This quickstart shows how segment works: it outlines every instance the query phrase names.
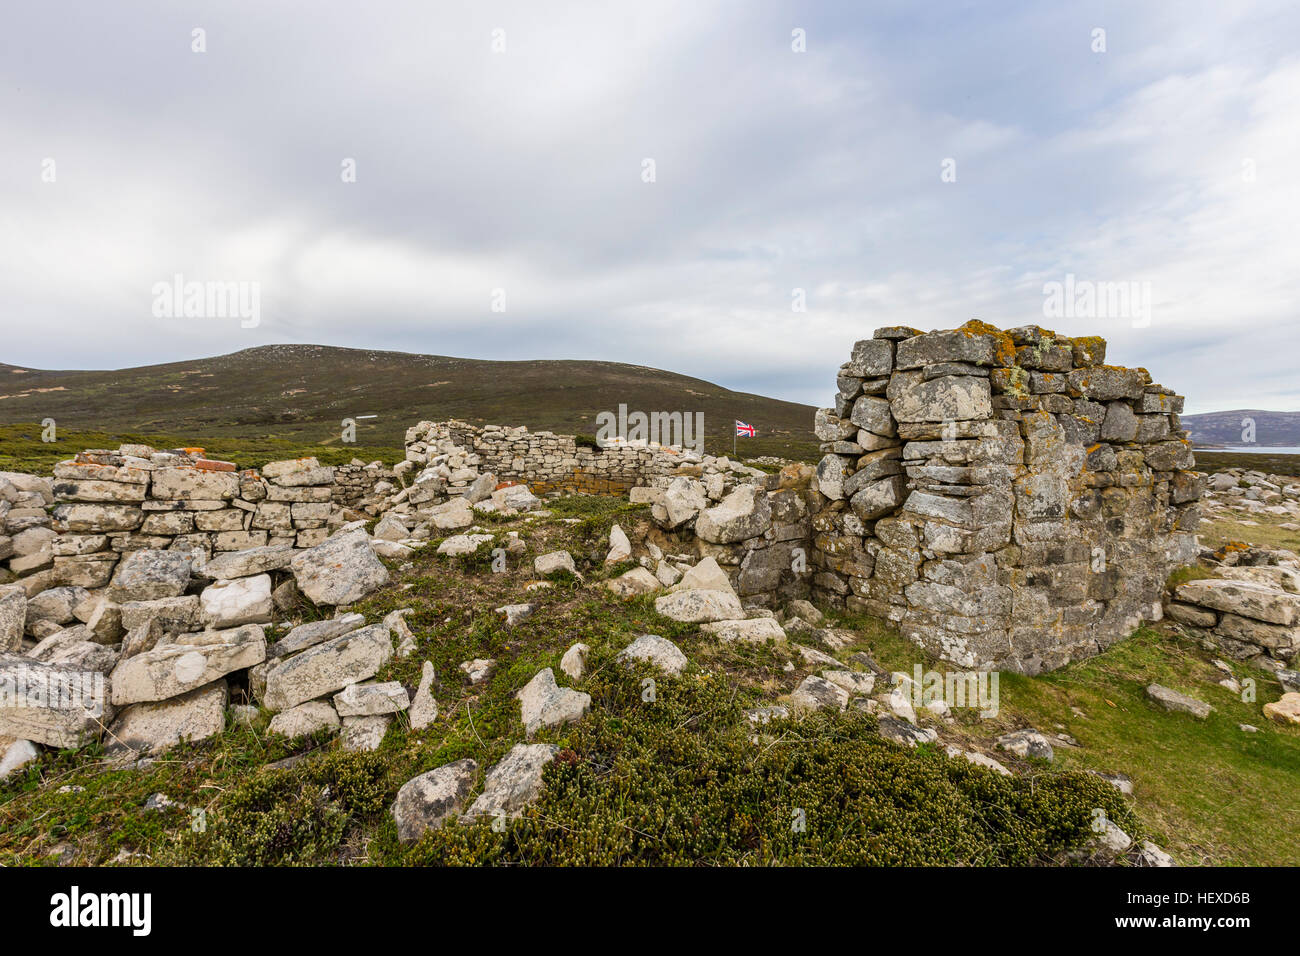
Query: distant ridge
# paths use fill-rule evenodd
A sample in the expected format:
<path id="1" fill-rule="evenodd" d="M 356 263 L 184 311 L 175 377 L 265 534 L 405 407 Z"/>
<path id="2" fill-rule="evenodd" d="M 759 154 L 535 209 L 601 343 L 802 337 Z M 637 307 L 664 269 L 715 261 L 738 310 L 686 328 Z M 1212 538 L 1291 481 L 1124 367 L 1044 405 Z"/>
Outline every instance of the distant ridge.
<path id="1" fill-rule="evenodd" d="M 1300 412 L 1279 412 L 1250 409 L 1233 410 L 1181 416 L 1183 426 L 1191 432 L 1193 444 L 1210 445 L 1239 446 L 1251 444 L 1243 441 L 1244 420 L 1248 419 L 1254 422 L 1254 444 L 1262 446 L 1300 446 Z"/>
<path id="2" fill-rule="evenodd" d="M 742 441 L 746 453 L 815 456 L 814 407 L 731 390 L 699 379 L 638 365 L 578 360 L 491 361 L 424 354 L 277 343 L 214 357 L 116 370 L 40 370 L 0 364 L 0 423 L 39 422 L 49 416 L 63 429 L 152 433 L 201 438 L 279 437 L 307 443 L 336 442 L 343 419 L 372 414 L 377 418 L 357 420 L 357 443 L 401 447 L 406 428 L 420 420 L 457 418 L 476 423 L 520 424 L 570 434 L 595 434 L 595 415 L 625 402 L 631 411 L 703 411 L 710 450 L 730 450 L 733 419 L 755 423 L 760 438 Z"/>

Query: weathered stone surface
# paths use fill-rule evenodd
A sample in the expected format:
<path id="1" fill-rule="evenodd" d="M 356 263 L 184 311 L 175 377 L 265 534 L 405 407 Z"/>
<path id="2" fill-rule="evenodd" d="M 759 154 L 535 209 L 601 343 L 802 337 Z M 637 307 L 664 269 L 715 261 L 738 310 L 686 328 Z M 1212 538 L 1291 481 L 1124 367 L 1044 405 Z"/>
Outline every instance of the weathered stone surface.
<path id="1" fill-rule="evenodd" d="M 661 583 L 657 577 L 645 568 L 637 567 L 615 578 L 609 579 L 602 583 L 604 587 L 619 597 L 626 598 L 652 593 L 661 588 Z"/>
<path id="2" fill-rule="evenodd" d="M 643 661 L 651 663 L 660 670 L 670 675 L 677 676 L 687 667 L 688 660 L 684 653 L 672 642 L 657 635 L 642 635 L 617 654 L 617 659 L 627 661 Z"/>
<path id="3" fill-rule="evenodd" d="M 705 623 L 701 625 L 701 630 L 716 637 L 723 642 L 739 641 L 749 643 L 764 643 L 770 641 L 786 641 L 786 633 L 778 622 L 771 618 L 753 618 L 755 619 L 733 620 Z"/>
<path id="4" fill-rule="evenodd" d="M 0 586 L 0 652 L 14 652 L 20 649 L 26 626 L 27 603 L 26 592 L 21 586 L 13 585 Z"/>
<path id="5" fill-rule="evenodd" d="M 990 418 L 992 414 L 991 388 L 988 378 L 968 376 L 949 376 L 927 380 L 920 373 L 908 372 L 895 375 L 891 380 L 888 391 L 889 403 L 894 418 L 899 422 L 955 422 Z"/>
<path id="6" fill-rule="evenodd" d="M 203 590 L 200 596 L 202 618 L 205 624 L 214 628 L 226 628 L 255 623 L 270 623 L 272 616 L 271 579 L 269 573 L 256 576 L 217 581 Z"/>
<path id="7" fill-rule="evenodd" d="M 1049 740 L 1045 735 L 1033 729 L 1025 729 L 1005 734 L 997 738 L 996 744 L 998 748 L 1023 757 L 1031 757 L 1050 761 L 1054 759 L 1054 752 Z"/>
<path id="8" fill-rule="evenodd" d="M 368 626 L 321 643 L 268 669 L 265 703 L 270 710 L 283 711 L 305 701 L 331 694 L 350 684 L 366 680 L 374 676 L 393 654 L 392 638 L 387 628 L 381 624 Z"/>
<path id="9" fill-rule="evenodd" d="M 175 632 L 191 631 L 199 626 L 201 614 L 201 603 L 198 595 L 185 595 L 177 597 L 157 599 L 152 601 L 128 602 L 121 605 L 122 628 L 130 631 L 156 620 L 164 630 Z"/>
<path id="10" fill-rule="evenodd" d="M 733 593 L 695 588 L 677 591 L 657 598 L 654 605 L 657 613 L 679 622 L 698 623 L 741 619 L 745 614 L 739 600 Z"/>
<path id="11" fill-rule="evenodd" d="M 56 748 L 78 748 L 97 738 L 115 714 L 108 699 L 108 681 L 100 674 L 89 674 L 79 667 L 43 663 L 18 654 L 0 653 L 0 687 L 5 691 L 0 696 L 0 736 L 21 739 Z"/>
<path id="12" fill-rule="evenodd" d="M 735 592 L 726 573 L 711 555 L 702 559 L 684 573 L 676 584 L 672 586 L 671 591 L 675 592 L 695 589 L 720 591 L 734 596 Z"/>
<path id="13" fill-rule="evenodd" d="M 685 476 L 674 479 L 668 486 L 660 499 L 660 504 L 664 510 L 663 526 L 671 530 L 682 526 L 696 519 L 700 511 L 707 507 L 708 499 L 700 482 Z"/>
<path id="14" fill-rule="evenodd" d="M 558 687 L 550 668 L 544 668 L 516 695 L 520 702 L 522 719 L 526 734 L 530 736 L 542 727 L 558 726 L 578 720 L 588 712 L 591 706 L 591 698 L 588 694 Z"/>
<path id="15" fill-rule="evenodd" d="M 446 538 L 439 546 L 437 550 L 437 554 L 455 557 L 473 554 L 482 546 L 493 542 L 494 536 L 490 534 L 474 534 L 470 535 L 457 535 Z"/>
<path id="16" fill-rule="evenodd" d="M 854 493 L 850 500 L 850 505 L 854 513 L 864 521 L 873 520 L 895 511 L 905 498 L 906 483 L 901 476 L 890 476 L 869 484 Z"/>
<path id="17" fill-rule="evenodd" d="M 269 732 L 291 738 L 309 735 L 325 729 L 336 730 L 340 728 L 341 722 L 338 714 L 330 703 L 323 701 L 310 701 L 298 705 L 275 715 L 269 724 Z"/>
<path id="18" fill-rule="evenodd" d="M 1152 683 L 1146 689 L 1146 693 L 1149 698 L 1167 710 L 1188 713 L 1200 719 L 1205 719 L 1214 708 L 1209 704 L 1163 686 Z"/>
<path id="19" fill-rule="evenodd" d="M 364 615 L 356 613 L 347 613 L 331 619 L 305 623 L 295 627 L 282 639 L 268 649 L 268 656 L 282 658 L 364 627 L 365 621 Z"/>
<path id="20" fill-rule="evenodd" d="M 614 524 L 611 528 L 609 536 L 609 550 L 604 561 L 606 565 L 616 564 L 629 559 L 632 555 L 632 549 L 631 544 L 626 534 L 618 524 Z"/>
<path id="21" fill-rule="evenodd" d="M 39 759 L 41 750 L 30 740 L 14 740 L 10 743 L 11 738 L 0 738 L 0 782 L 28 764 Z"/>
<path id="22" fill-rule="evenodd" d="M 294 549 L 286 546 L 266 546 L 239 551 L 231 551 L 217 554 L 203 566 L 203 575 L 218 580 L 225 580 L 249 577 L 262 574 L 287 567 L 294 556 Z"/>
<path id="23" fill-rule="evenodd" d="M 344 718 L 342 723 L 341 746 L 343 750 L 351 752 L 376 751 L 381 744 L 392 721 L 392 717 L 388 715 L 364 715 Z"/>
<path id="24" fill-rule="evenodd" d="M 560 663 L 560 670 L 574 680 L 579 680 L 584 676 L 587 657 L 590 651 L 589 645 L 579 642 L 571 646 L 562 657 Z"/>
<path id="25" fill-rule="evenodd" d="M 491 818 L 518 818 L 526 806 L 540 795 L 543 785 L 543 772 L 546 764 L 553 759 L 559 748 L 548 744 L 517 744 L 506 757 L 488 772 L 483 791 L 463 817 L 471 821 L 483 816 Z"/>
<path id="26" fill-rule="evenodd" d="M 118 565 L 109 590 L 110 597 L 117 602 L 144 601 L 181 596 L 185 591 L 191 578 L 191 558 L 183 551 L 139 550 L 127 554 Z"/>
<path id="27" fill-rule="evenodd" d="M 265 660 L 266 646 L 262 626 L 247 625 L 232 629 L 187 636 L 193 643 L 166 644 L 121 661 L 111 675 L 111 700 L 117 706 L 170 699 L 214 681 L 232 672 L 251 667 Z"/>
<path id="28" fill-rule="evenodd" d="M 1182 602 L 1207 607 L 1274 624 L 1294 625 L 1300 617 L 1300 594 L 1292 594 L 1259 582 L 1211 579 L 1201 579 L 1185 583 L 1177 589 L 1177 597 Z"/>
<path id="29" fill-rule="evenodd" d="M 398 713 L 407 710 L 410 706 L 410 699 L 408 693 L 401 683 L 393 681 L 382 683 L 355 683 L 347 686 L 333 697 L 336 712 L 343 718 L 361 716 Z"/>
<path id="30" fill-rule="evenodd" d="M 407 781 L 400 789 L 391 812 L 397 827 L 399 840 L 404 843 L 414 842 L 429 830 L 441 827 L 443 823 L 458 813 L 470 794 L 478 771 L 478 765 L 474 760 L 466 758 L 437 768 Z"/>
<path id="31" fill-rule="evenodd" d="M 408 713 L 408 717 L 413 730 L 423 730 L 438 717 L 438 706 L 432 695 L 431 689 L 435 676 L 434 668 L 432 662 L 426 660 L 423 665 L 421 679 L 411 703 Z"/>
<path id="32" fill-rule="evenodd" d="M 106 754 L 115 755 L 130 752 L 141 755 L 161 753 L 185 740 L 196 741 L 219 735 L 224 730 L 224 717 L 228 694 L 226 681 L 222 678 L 210 684 L 161 702 L 132 704 L 121 711 L 106 733 Z"/>
<path id="33" fill-rule="evenodd" d="M 1300 693 L 1294 692 L 1288 692 L 1283 694 L 1278 701 L 1265 704 L 1262 708 L 1264 715 L 1275 721 L 1284 724 L 1300 724 Z"/>
<path id="34" fill-rule="evenodd" d="M 358 528 L 337 534 L 318 546 L 301 552 L 292 559 L 290 566 L 301 592 L 317 604 L 336 605 L 353 603 L 368 595 L 388 582 L 388 572 L 375 554 L 364 529 Z"/>
<path id="35" fill-rule="evenodd" d="M 826 709 L 843 711 L 848 703 L 850 694 L 845 689 L 821 677 L 810 675 L 792 692 L 789 698 L 790 707 L 797 710 L 819 710 Z"/>
<path id="36" fill-rule="evenodd" d="M 697 519 L 695 529 L 697 536 L 703 540 L 718 544 L 733 543 L 761 534 L 771 524 L 771 507 L 766 494 L 755 485 L 741 485 L 717 505 L 702 512 Z"/>
<path id="37" fill-rule="evenodd" d="M 534 559 L 534 570 L 536 574 L 543 576 L 562 571 L 566 571 L 576 575 L 577 571 L 572 555 L 568 551 L 562 550 L 541 555 Z"/>

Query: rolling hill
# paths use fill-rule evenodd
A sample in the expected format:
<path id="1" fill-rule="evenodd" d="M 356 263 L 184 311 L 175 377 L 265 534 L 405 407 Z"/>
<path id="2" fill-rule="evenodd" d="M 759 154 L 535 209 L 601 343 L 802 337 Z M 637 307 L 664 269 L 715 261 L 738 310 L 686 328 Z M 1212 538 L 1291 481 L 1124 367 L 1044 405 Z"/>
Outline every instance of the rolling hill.
<path id="1" fill-rule="evenodd" d="M 515 424 L 573 434 L 594 434 L 596 414 L 626 404 L 630 410 L 703 412 L 708 450 L 730 452 L 732 421 L 739 418 L 758 426 L 759 438 L 742 441 L 744 454 L 816 457 L 812 407 L 734 391 L 695 378 L 636 365 L 589 361 L 495 361 L 311 345 L 270 345 L 210 358 L 115 370 L 41 370 L 0 364 L 0 424 L 35 423 L 53 417 L 61 435 L 78 432 L 112 435 L 160 436 L 229 447 L 233 441 L 269 440 L 284 446 L 353 448 L 340 442 L 341 420 L 357 419 L 356 443 L 361 447 L 400 450 L 406 428 L 417 421 L 456 418 L 479 424 Z M 5 429 L 11 445 L 20 437 Z"/>
<path id="2" fill-rule="evenodd" d="M 1280 412 L 1246 409 L 1181 416 L 1183 427 L 1190 430 L 1193 443 L 1204 445 L 1240 446 L 1247 443 L 1243 441 L 1243 421 L 1249 419 L 1254 422 L 1255 434 L 1254 444 L 1265 446 L 1300 446 L 1300 412 Z"/>

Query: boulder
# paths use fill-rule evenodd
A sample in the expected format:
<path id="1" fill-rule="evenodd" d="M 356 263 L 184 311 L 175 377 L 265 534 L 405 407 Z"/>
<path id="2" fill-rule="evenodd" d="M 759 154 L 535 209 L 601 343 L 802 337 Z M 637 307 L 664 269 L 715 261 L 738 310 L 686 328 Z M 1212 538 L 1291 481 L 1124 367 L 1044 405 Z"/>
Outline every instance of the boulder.
<path id="1" fill-rule="evenodd" d="M 221 552 L 215 555 L 205 564 L 202 570 L 203 576 L 219 580 L 225 580 L 249 577 L 264 574 L 287 567 L 294 556 L 295 550 L 289 546 L 277 545 L 251 548 L 240 551 Z"/>
<path id="2" fill-rule="evenodd" d="M 560 662 L 560 670 L 574 680 L 580 680 L 585 672 L 587 657 L 591 649 L 586 643 L 575 643 L 563 655 Z"/>
<path id="3" fill-rule="evenodd" d="M 1034 729 L 1030 728 L 1004 734 L 996 739 L 996 747 L 1021 757 L 1032 757 L 1050 761 L 1054 759 L 1054 751 L 1046 736 Z"/>
<path id="4" fill-rule="evenodd" d="M 661 583 L 659 579 L 645 568 L 637 567 L 617 577 L 603 582 L 604 587 L 619 597 L 626 598 L 652 593 L 660 589 Z"/>
<path id="5" fill-rule="evenodd" d="M 254 623 L 269 623 L 272 618 L 271 578 L 268 573 L 255 576 L 216 581 L 201 592 L 200 599 L 203 622 L 212 628 L 225 628 Z"/>
<path id="6" fill-rule="evenodd" d="M 344 718 L 342 722 L 341 747 L 344 751 L 354 752 L 373 751 L 379 748 L 393 719 L 388 715 L 365 715 Z"/>
<path id="7" fill-rule="evenodd" d="M 255 666 L 265 660 L 266 646 L 262 626 L 246 625 L 232 629 L 187 636 L 193 643 L 162 645 L 121 661 L 111 675 L 111 700 L 117 707 L 135 703 L 167 700 L 208 684 L 230 673 Z"/>
<path id="8" fill-rule="evenodd" d="M 1279 625 L 1294 625 L 1300 618 L 1300 596 L 1260 582 L 1214 579 L 1202 579 L 1188 582 L 1178 587 L 1177 596 L 1180 601 Z"/>
<path id="9" fill-rule="evenodd" d="M 645 661 L 651 663 L 660 670 L 673 676 L 679 675 L 689 663 L 687 657 L 673 642 L 656 635 L 642 635 L 617 654 L 617 659 L 627 661 Z"/>
<path id="10" fill-rule="evenodd" d="M 605 565 L 616 564 L 631 558 L 632 550 L 630 542 L 626 534 L 617 523 L 611 527 L 609 538 L 609 550 L 604 561 Z"/>
<path id="11" fill-rule="evenodd" d="M 310 701 L 298 705 L 275 715 L 270 722 L 269 733 L 281 735 L 291 739 L 312 734 L 323 729 L 336 730 L 341 726 L 340 718 L 332 705 L 324 701 Z"/>
<path id="12" fill-rule="evenodd" d="M 576 575 L 577 571 L 572 555 L 566 549 L 541 555 L 534 559 L 534 570 L 537 575 L 544 576 L 563 571 Z"/>
<path id="13" fill-rule="evenodd" d="M 697 519 L 695 529 L 697 536 L 703 540 L 718 544 L 734 543 L 760 535 L 771 525 L 771 508 L 767 494 L 755 485 L 745 484 L 738 487 L 717 505 L 702 512 Z"/>
<path id="14" fill-rule="evenodd" d="M 110 756 L 126 754 L 149 755 L 158 754 L 179 744 L 183 740 L 196 741 L 219 735 L 223 731 L 228 693 L 226 680 L 220 679 L 212 683 L 164 701 L 132 704 L 121 711 L 108 730 L 105 751 Z"/>
<path id="15" fill-rule="evenodd" d="M 28 740 L 11 740 L 7 738 L 0 738 L 0 782 L 27 764 L 40 758 L 40 751 L 36 744 Z"/>
<path id="16" fill-rule="evenodd" d="M 921 728 L 902 718 L 886 714 L 878 716 L 877 731 L 882 737 L 891 741 L 910 748 L 914 748 L 923 743 L 930 743 L 937 739 L 937 734 L 933 729 Z"/>
<path id="17" fill-rule="evenodd" d="M 284 711 L 300 703 L 334 693 L 347 686 L 373 677 L 393 655 L 393 645 L 389 630 L 380 623 L 359 629 L 321 643 L 268 669 L 266 680 L 265 706 L 274 711 Z"/>
<path id="18" fill-rule="evenodd" d="M 1209 704 L 1161 685 L 1152 683 L 1146 689 L 1146 693 L 1149 699 L 1159 704 L 1165 709 L 1171 711 L 1188 713 L 1200 719 L 1205 719 L 1214 708 Z"/>
<path id="19" fill-rule="evenodd" d="M 435 676 L 434 666 L 430 660 L 423 663 L 421 679 L 411 703 L 408 713 L 408 719 L 413 730 L 423 730 L 438 717 L 438 706 L 432 695 L 431 689 Z"/>
<path id="20" fill-rule="evenodd" d="M 400 682 L 393 681 L 382 683 L 355 683 L 347 686 L 333 697 L 335 709 L 341 718 L 398 713 L 407 710 L 410 706 L 410 699 L 407 690 Z"/>
<path id="21" fill-rule="evenodd" d="M 404 843 L 414 842 L 430 829 L 436 829 L 458 812 L 468 798 L 477 775 L 478 765 L 474 760 L 466 758 L 437 768 L 415 777 L 403 784 L 399 791 L 391 812 L 397 827 L 399 840 Z"/>
<path id="22" fill-rule="evenodd" d="M 299 625 L 290 630 L 287 635 L 268 649 L 268 657 L 282 658 L 359 629 L 365 624 L 365 616 L 354 612 L 337 616 L 331 619 L 310 622 Z"/>
<path id="23" fill-rule="evenodd" d="M 516 695 L 520 702 L 522 718 L 526 734 L 530 736 L 540 728 L 556 726 L 578 720 L 590 710 L 591 698 L 588 694 L 558 687 L 551 668 L 544 668 Z"/>
<path id="24" fill-rule="evenodd" d="M 1288 724 L 1300 724 L 1300 693 L 1294 692 L 1288 692 L 1283 694 L 1278 701 L 1265 704 L 1262 709 L 1265 716 L 1279 723 Z"/>
<path id="25" fill-rule="evenodd" d="M 27 602 L 25 589 L 18 585 L 0 586 L 0 653 L 20 651 L 26 626 Z"/>
<path id="26" fill-rule="evenodd" d="M 827 709 L 843 711 L 849 702 L 849 693 L 841 687 L 821 677 L 810 675 L 789 695 L 789 706 L 796 710 L 818 710 Z"/>
<path id="27" fill-rule="evenodd" d="M 388 582 L 388 572 L 376 555 L 363 528 L 356 528 L 336 534 L 318 546 L 300 552 L 292 559 L 290 566 L 300 591 L 315 603 L 329 605 L 351 604 L 367 596 Z"/>
<path id="28" fill-rule="evenodd" d="M 471 526 L 474 521 L 474 514 L 470 504 L 461 497 L 456 497 L 432 509 L 430 513 L 430 521 L 438 529 L 443 531 L 457 530 Z"/>
<path id="29" fill-rule="evenodd" d="M 189 584 L 192 564 L 191 556 L 183 551 L 145 549 L 129 552 L 118 564 L 109 589 L 109 596 L 116 602 L 153 600 L 183 595 Z"/>
<path id="30" fill-rule="evenodd" d="M 697 518 L 698 514 L 707 506 L 708 500 L 703 487 L 699 481 L 685 476 L 680 476 L 673 479 L 663 493 L 659 502 L 663 510 L 663 517 L 659 519 L 659 523 L 670 530 L 680 527 Z"/>
<path id="31" fill-rule="evenodd" d="M 494 671 L 496 663 L 495 659 L 474 659 L 460 663 L 458 667 L 464 674 L 471 685 L 476 685 L 488 679 Z"/>
<path id="32" fill-rule="evenodd" d="M 464 820 L 471 821 L 483 816 L 494 818 L 518 818 L 523 809 L 540 795 L 543 785 L 544 766 L 551 761 L 559 750 L 557 746 L 546 744 L 519 744 L 514 746 L 507 756 L 488 772 L 483 791 L 464 815 Z"/>
<path id="33" fill-rule="evenodd" d="M 773 618 L 760 617 L 751 619 L 731 620 L 703 623 L 700 630 L 716 637 L 724 643 L 736 641 L 748 643 L 765 643 L 769 641 L 782 642 L 786 640 L 786 633 L 779 623 Z"/>
<path id="34" fill-rule="evenodd" d="M 716 590 L 692 589 L 674 591 L 655 600 L 656 612 L 673 620 L 688 623 L 699 623 L 743 619 L 744 610 L 735 594 Z"/>
<path id="35" fill-rule="evenodd" d="M 734 596 L 735 592 L 727 575 L 712 556 L 704 558 L 682 575 L 677 583 L 670 588 L 670 592 L 675 592 L 695 589 L 720 591 Z"/>
<path id="36" fill-rule="evenodd" d="M 455 557 L 468 555 L 476 552 L 482 545 L 490 543 L 494 540 L 494 536 L 490 534 L 473 534 L 471 535 L 457 535 L 446 538 L 437 548 L 437 554 Z"/>
<path id="37" fill-rule="evenodd" d="M 25 656 L 0 652 L 0 686 L 7 691 L 0 695 L 0 736 L 27 740 L 50 747 L 76 749 L 97 738 L 115 714 L 108 698 L 105 677 L 74 666 L 42 663 Z"/>

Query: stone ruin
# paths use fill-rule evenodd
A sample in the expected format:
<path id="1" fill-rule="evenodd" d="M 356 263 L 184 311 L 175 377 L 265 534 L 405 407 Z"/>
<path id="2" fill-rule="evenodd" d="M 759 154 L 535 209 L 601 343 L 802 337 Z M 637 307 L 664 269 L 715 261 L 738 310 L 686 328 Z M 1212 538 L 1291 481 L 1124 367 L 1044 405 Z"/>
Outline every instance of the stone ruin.
<path id="1" fill-rule="evenodd" d="M 1071 339 L 1034 326 L 1003 331 L 978 321 L 953 330 L 925 333 L 905 327 L 882 328 L 856 345 L 838 374 L 835 406 L 817 412 L 815 429 L 824 453 L 815 479 L 822 501 L 812 519 L 813 598 L 822 602 L 894 621 L 906 637 L 943 659 L 965 667 L 1037 673 L 1098 653 L 1147 620 L 1160 620 L 1162 593 L 1169 571 L 1196 559 L 1197 504 L 1205 487 L 1179 419 L 1183 398 L 1152 382 L 1146 370 L 1105 365 L 1105 341 L 1094 337 Z"/>

